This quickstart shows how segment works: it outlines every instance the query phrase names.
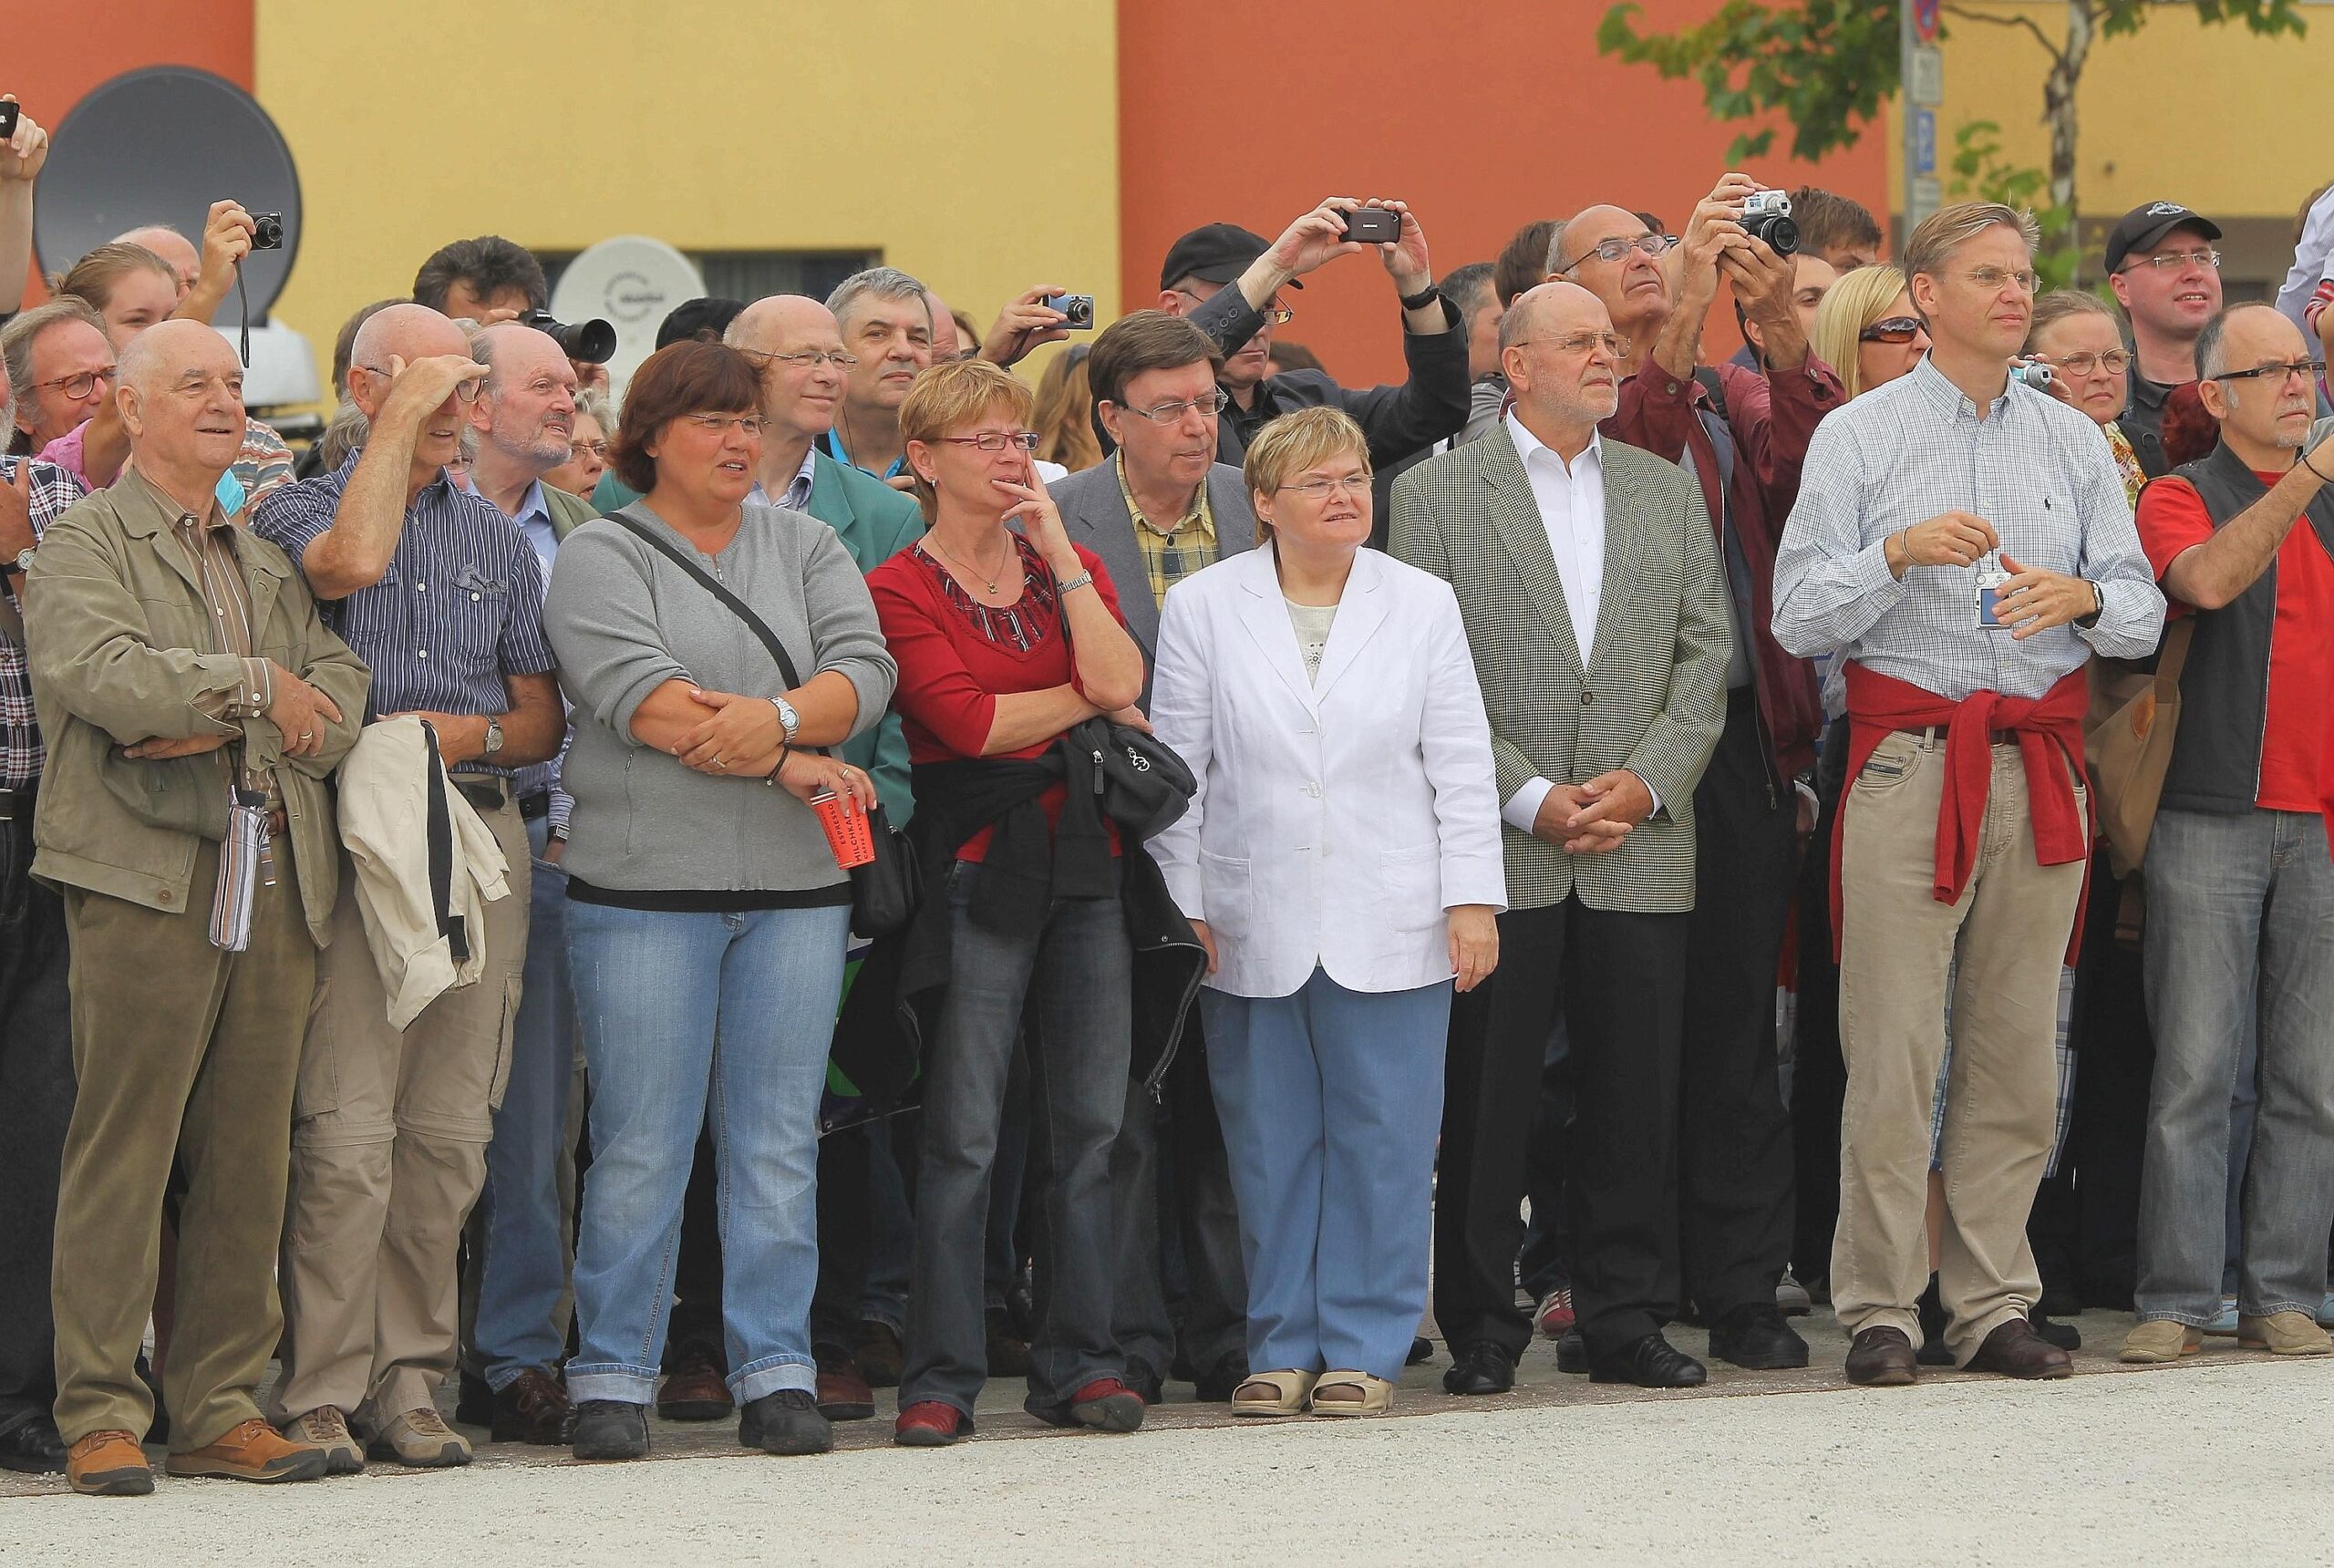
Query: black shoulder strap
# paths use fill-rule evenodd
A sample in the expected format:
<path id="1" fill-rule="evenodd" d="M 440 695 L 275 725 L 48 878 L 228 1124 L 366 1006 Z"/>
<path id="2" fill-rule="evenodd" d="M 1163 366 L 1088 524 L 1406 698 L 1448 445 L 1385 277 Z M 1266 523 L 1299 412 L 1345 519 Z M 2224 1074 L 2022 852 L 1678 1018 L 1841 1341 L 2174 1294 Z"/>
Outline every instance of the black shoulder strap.
<path id="1" fill-rule="evenodd" d="M 750 606 L 704 568 L 697 561 L 624 508 L 608 516 L 666 555 L 740 619 L 769 652 L 790 690 L 801 685 L 796 667 L 775 633 Z"/>
<path id="2" fill-rule="evenodd" d="M 1719 418 L 1730 423 L 1723 381 L 1719 370 L 1710 366 L 1698 366 L 1695 371 L 1695 377 L 1711 399 Z"/>

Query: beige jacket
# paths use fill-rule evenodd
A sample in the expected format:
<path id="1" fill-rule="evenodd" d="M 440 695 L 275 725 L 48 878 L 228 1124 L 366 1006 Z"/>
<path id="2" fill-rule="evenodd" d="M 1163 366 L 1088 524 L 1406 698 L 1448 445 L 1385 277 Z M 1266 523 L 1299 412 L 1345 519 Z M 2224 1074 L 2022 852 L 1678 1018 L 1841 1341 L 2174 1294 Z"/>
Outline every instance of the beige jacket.
<path id="1" fill-rule="evenodd" d="M 441 993 L 475 983 L 486 969 L 484 904 L 509 896 L 508 865 L 491 829 L 448 779 L 426 725 L 408 715 L 366 726 L 340 770 L 338 810 L 342 837 L 356 872 L 356 893 L 368 944 L 388 996 L 388 1022 L 401 1031 Z"/>

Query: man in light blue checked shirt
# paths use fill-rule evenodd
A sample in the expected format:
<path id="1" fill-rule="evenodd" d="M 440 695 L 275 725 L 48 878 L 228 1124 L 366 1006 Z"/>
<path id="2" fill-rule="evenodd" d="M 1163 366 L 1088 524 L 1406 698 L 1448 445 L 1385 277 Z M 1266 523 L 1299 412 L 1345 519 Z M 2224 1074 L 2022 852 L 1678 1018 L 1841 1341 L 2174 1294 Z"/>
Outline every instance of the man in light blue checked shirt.
<path id="1" fill-rule="evenodd" d="M 1949 1348 L 1963 1366 L 2019 1377 L 2064 1377 L 2071 1362 L 2027 1321 L 2040 1287 L 2025 1226 L 2055 1130 L 2055 998 L 2079 909 L 2091 837 L 2081 735 L 2091 654 L 2136 658 L 2153 650 L 2165 613 L 2105 438 L 2085 416 L 2009 376 L 2032 315 L 2032 217 L 1996 203 L 1963 203 L 1934 214 L 1911 235 L 1902 263 L 1934 347 L 1915 371 L 1833 412 L 1817 429 L 1776 562 L 1774 633 L 1793 655 L 1837 654 L 1847 666 L 1850 781 L 1833 851 L 1843 1040 L 1848 1068 L 1840 1218 L 1831 1266 L 1836 1312 L 1853 1338 L 1846 1375 L 1859 1384 L 1898 1387 L 1915 1380 L 1918 1298 L 1929 1274 L 1925 1212 L 1933 1092 L 1944 1055 L 1947 974 L 1953 970 L 1952 1050 L 1941 1149 L 1947 1198 L 1937 1270 Z"/>

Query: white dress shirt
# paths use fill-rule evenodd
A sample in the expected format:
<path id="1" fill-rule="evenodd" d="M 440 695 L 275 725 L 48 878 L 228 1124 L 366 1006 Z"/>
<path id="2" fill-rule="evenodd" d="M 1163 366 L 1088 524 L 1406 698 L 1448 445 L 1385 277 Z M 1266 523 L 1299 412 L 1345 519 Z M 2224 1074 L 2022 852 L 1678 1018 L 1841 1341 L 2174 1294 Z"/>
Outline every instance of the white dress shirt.
<path id="1" fill-rule="evenodd" d="M 758 478 L 745 499 L 747 503 L 780 506 L 798 511 L 806 511 L 814 481 L 817 449 L 815 444 L 806 453 L 802 463 L 780 497 L 772 498 Z"/>
<path id="2" fill-rule="evenodd" d="M 1583 668 L 1590 665 L 1603 583 L 1606 539 L 1606 504 L 1600 435 L 1593 434 L 1587 447 L 1569 464 L 1533 435 L 1512 411 L 1502 420 L 1526 474 L 1557 570 Z M 1522 784 L 1502 807 L 1502 819 L 1520 831 L 1530 833 L 1553 781 L 1536 776 Z"/>

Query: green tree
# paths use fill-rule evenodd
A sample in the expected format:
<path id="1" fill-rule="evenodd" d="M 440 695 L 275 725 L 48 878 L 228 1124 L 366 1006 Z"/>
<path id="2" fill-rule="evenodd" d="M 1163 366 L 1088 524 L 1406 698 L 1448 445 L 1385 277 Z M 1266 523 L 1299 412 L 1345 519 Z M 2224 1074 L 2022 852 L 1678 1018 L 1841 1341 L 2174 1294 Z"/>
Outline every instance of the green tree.
<path id="1" fill-rule="evenodd" d="M 1900 83 L 1899 0 L 1725 0 L 1709 21 L 1668 34 L 1639 32 L 1636 3 L 1616 4 L 1601 20 L 1596 37 L 1600 52 L 1654 67 L 1664 78 L 1693 77 L 1716 118 L 1733 121 L 1780 111 L 1792 125 L 1792 155 L 1808 161 L 1854 143 Z M 2005 8 L 1978 0 L 1947 1 L 1943 11 L 1958 21 L 2025 30 L 2047 57 L 2041 121 L 2050 129 L 2048 205 L 2067 214 L 2050 248 L 2069 257 L 2074 253 L 2079 122 L 2076 100 L 2082 73 L 2098 41 L 2135 34 L 2159 11 L 2184 5 L 2207 26 L 2238 22 L 2258 36 L 2305 33 L 2297 0 L 2063 0 L 2064 29 L 2056 38 L 2022 8 Z M 1762 156 L 1772 147 L 1772 129 L 1739 136 L 1729 152 L 1732 159 Z"/>
<path id="2" fill-rule="evenodd" d="M 2032 211 L 2044 241 L 2036 265 L 2042 290 L 2070 286 L 2075 279 L 2079 253 L 2061 239 L 2074 229 L 2074 215 L 2070 209 L 2038 201 L 2048 185 L 2048 174 L 2037 168 L 2009 163 L 2002 157 L 1999 123 L 1983 119 L 1964 122 L 1957 130 L 1947 194 L 1957 199 L 1985 201 Z"/>

